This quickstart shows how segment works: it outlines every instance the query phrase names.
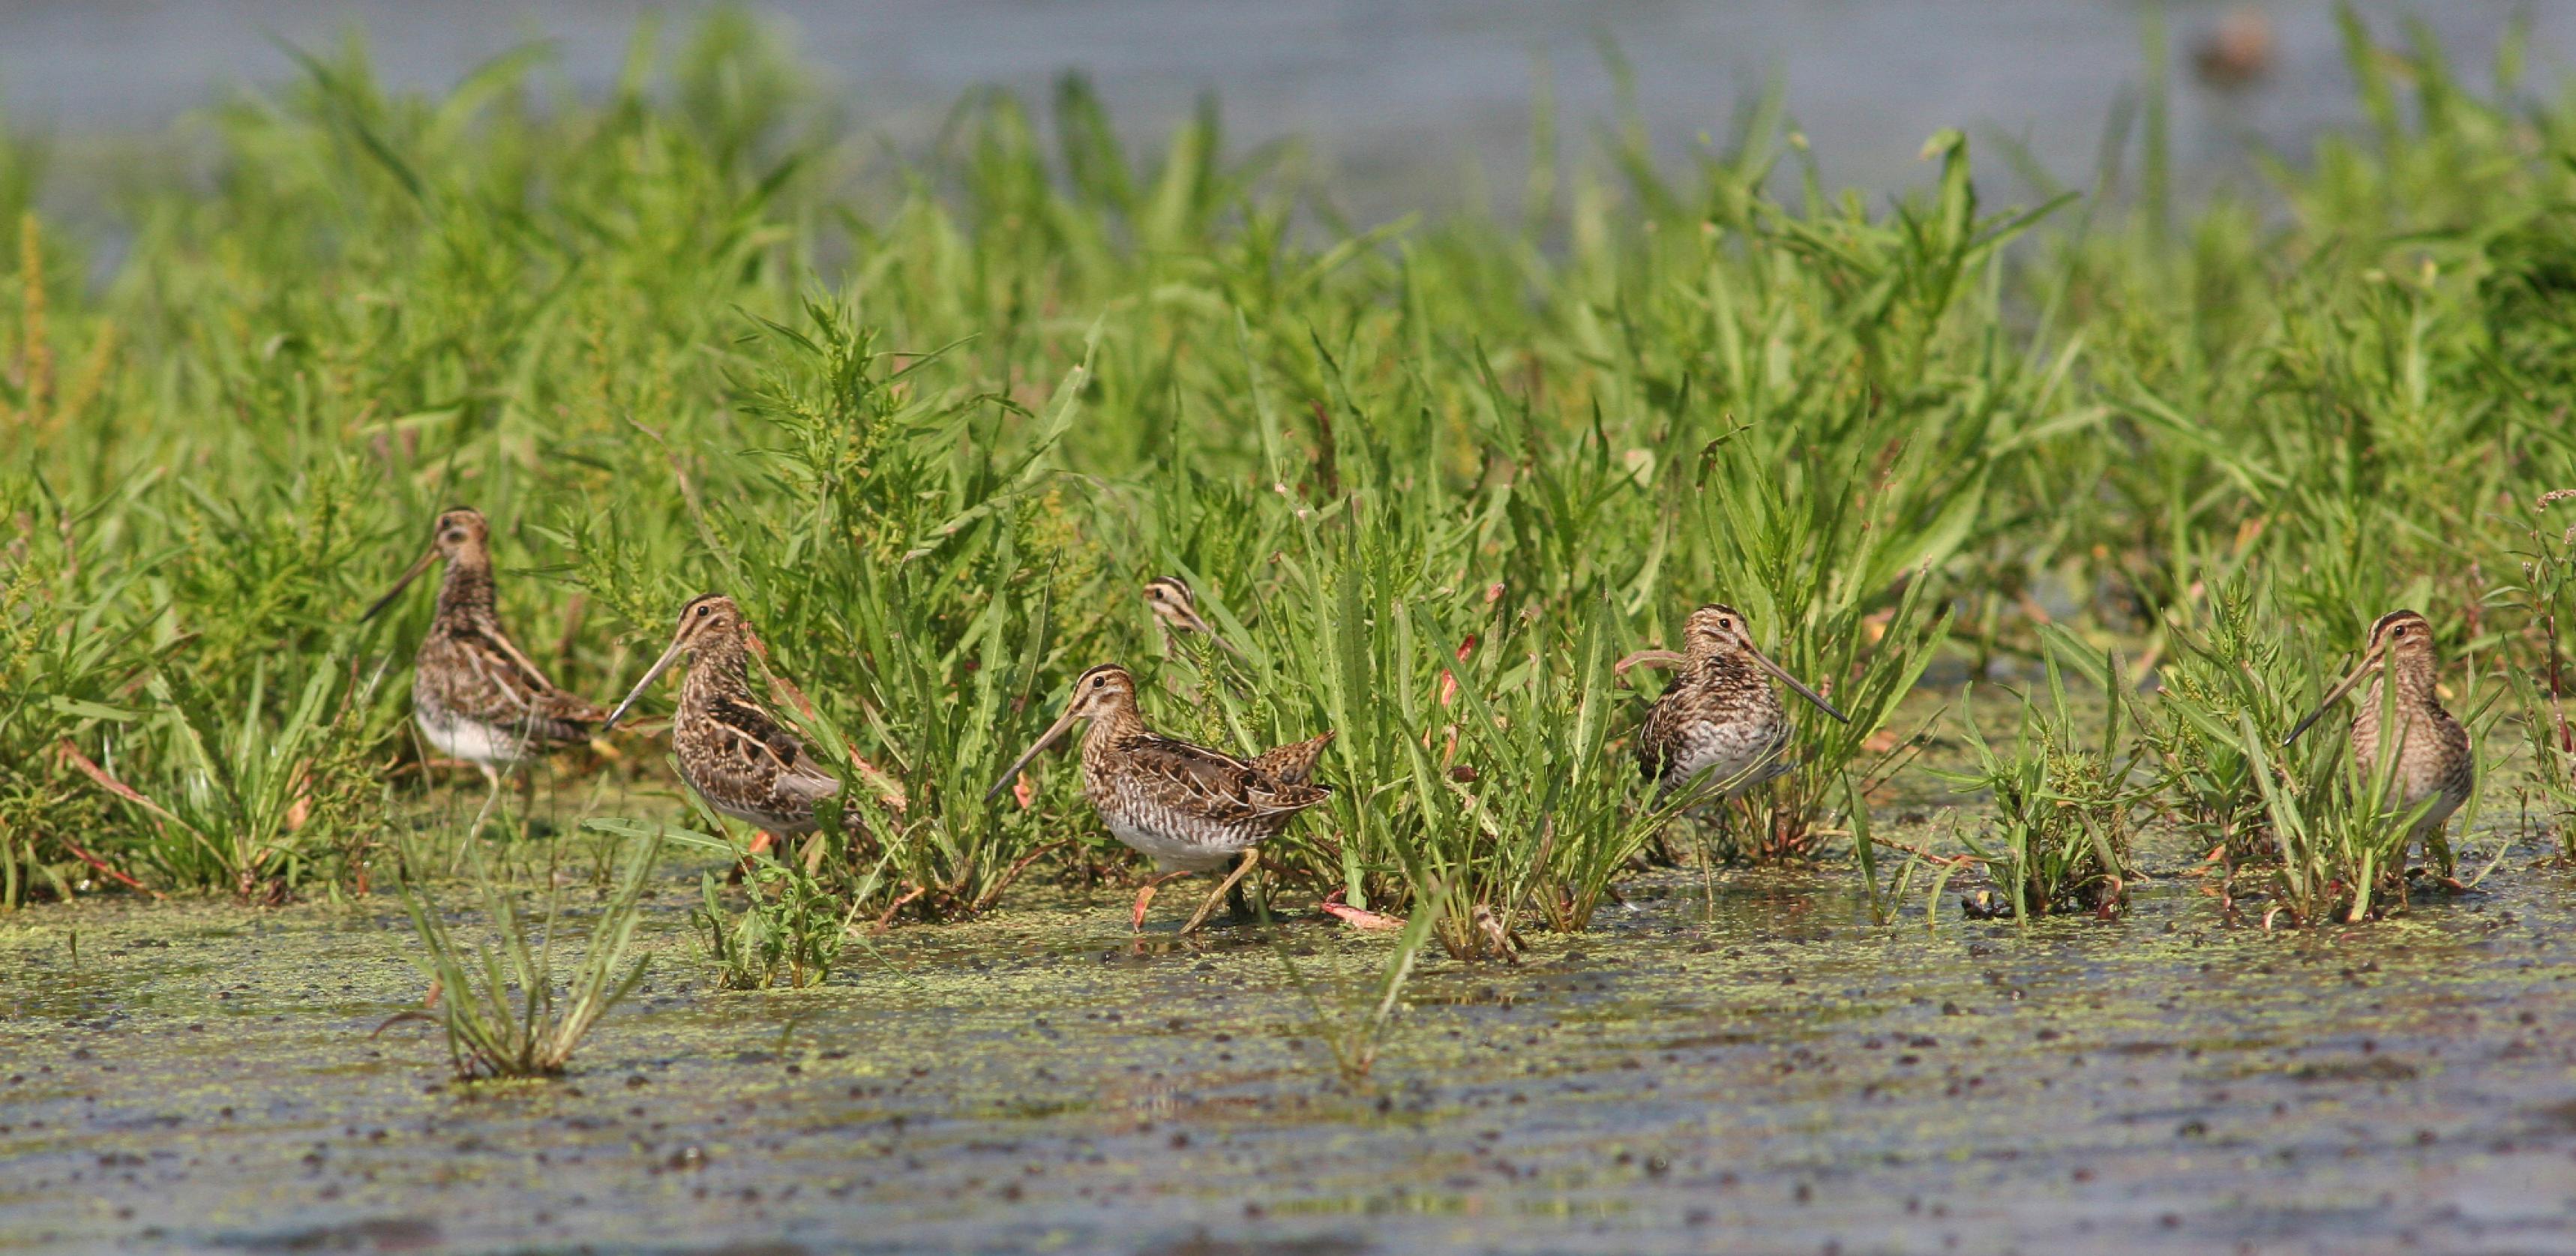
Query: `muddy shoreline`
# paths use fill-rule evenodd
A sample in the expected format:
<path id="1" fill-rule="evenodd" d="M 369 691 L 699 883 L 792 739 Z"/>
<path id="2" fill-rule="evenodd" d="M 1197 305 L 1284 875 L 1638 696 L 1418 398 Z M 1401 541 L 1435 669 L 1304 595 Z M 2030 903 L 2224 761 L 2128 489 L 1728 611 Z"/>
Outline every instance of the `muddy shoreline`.
<path id="1" fill-rule="evenodd" d="M 1642 878 L 1588 936 L 1543 938 L 1520 967 L 1427 962 L 1386 1055 L 1364 1087 L 1341 1084 L 1280 953 L 1326 990 L 1357 991 L 1387 943 L 1307 920 L 1130 943 L 1112 890 L 1052 897 L 964 926 L 896 930 L 817 991 L 712 994 L 684 919 L 690 870 L 668 869 L 645 928 L 658 960 L 649 992 L 606 1018 L 562 1081 L 458 1087 L 427 1025 L 376 1026 L 420 995 L 393 900 L 250 913 L 226 904 L 95 900 L 0 922 L 0 1250 L 1098 1250 L 1147 1252 L 1694 1251 L 1716 1246 L 1857 1253 L 2028 1249 L 2333 1251 L 2576 1250 L 2576 945 L 2567 940 L 2570 873 L 2516 850 L 2479 893 L 2366 927 L 2288 936 L 2228 925 L 2168 852 L 2128 920 L 1874 927 L 1845 871 L 1732 871 Z"/>

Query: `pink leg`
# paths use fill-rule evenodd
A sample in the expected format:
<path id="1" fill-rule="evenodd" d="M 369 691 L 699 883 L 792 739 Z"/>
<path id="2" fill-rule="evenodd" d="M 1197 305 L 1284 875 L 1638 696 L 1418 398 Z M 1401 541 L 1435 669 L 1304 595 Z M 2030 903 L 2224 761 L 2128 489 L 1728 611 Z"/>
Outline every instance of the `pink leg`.
<path id="1" fill-rule="evenodd" d="M 1186 869 L 1157 875 L 1148 879 L 1140 890 L 1133 906 L 1131 918 L 1131 932 L 1140 932 L 1150 902 L 1161 885 L 1192 874 Z"/>

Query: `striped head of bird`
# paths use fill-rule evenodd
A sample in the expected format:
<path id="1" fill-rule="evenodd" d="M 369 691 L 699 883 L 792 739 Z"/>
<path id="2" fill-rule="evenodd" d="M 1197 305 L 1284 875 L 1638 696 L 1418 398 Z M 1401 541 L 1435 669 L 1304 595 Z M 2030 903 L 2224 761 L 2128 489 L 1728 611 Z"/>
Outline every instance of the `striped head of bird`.
<path id="1" fill-rule="evenodd" d="M 1732 659 L 1750 664 L 1776 679 L 1837 721 L 1849 724 L 1849 718 L 1822 695 L 1769 658 L 1754 642 L 1748 622 L 1739 610 L 1723 604 L 1711 603 L 1695 609 L 1686 621 L 1684 636 L 1685 665 L 1697 672 L 1705 669 L 1713 660 Z"/>
<path id="2" fill-rule="evenodd" d="M 1061 716 L 1004 771 L 985 796 L 988 800 L 1000 794 L 1036 757 L 1064 736 L 1078 720 L 1109 721 L 1137 718 L 1134 676 L 1117 664 L 1101 664 L 1078 676 Z"/>
<path id="3" fill-rule="evenodd" d="M 2420 613 L 2402 609 L 2384 614 L 2372 625 L 2363 654 L 2350 671 L 2332 687 L 2309 714 L 2298 722 L 2282 744 L 2292 743 L 2325 715 L 2340 699 L 2377 671 L 2395 678 L 2397 706 L 2401 712 L 2440 707 L 2437 686 L 2438 659 L 2434 650 L 2432 625 Z M 2371 702 L 2374 720 L 2378 686 L 2366 696 Z"/>
<path id="4" fill-rule="evenodd" d="M 485 569 L 489 567 L 489 524 L 480 512 L 470 507 L 458 506 L 442 512 L 433 523 L 429 548 L 396 580 L 395 584 L 363 613 L 361 619 L 371 619 L 381 612 L 435 562 L 446 562 L 452 572 L 458 568 Z"/>
<path id="5" fill-rule="evenodd" d="M 685 653 L 695 654 L 701 662 L 717 656 L 738 662 L 743 651 L 747 622 L 739 606 L 728 596 L 711 593 L 697 596 L 683 606 L 671 643 L 607 719 L 605 728 L 617 724 L 655 680 Z"/>
<path id="6" fill-rule="evenodd" d="M 1149 608 L 1168 634 L 1191 632 L 1203 634 L 1221 648 L 1240 659 L 1243 653 L 1209 624 L 1196 607 L 1194 595 L 1189 585 L 1180 576 L 1166 575 L 1153 578 L 1143 586 L 1143 596 Z"/>

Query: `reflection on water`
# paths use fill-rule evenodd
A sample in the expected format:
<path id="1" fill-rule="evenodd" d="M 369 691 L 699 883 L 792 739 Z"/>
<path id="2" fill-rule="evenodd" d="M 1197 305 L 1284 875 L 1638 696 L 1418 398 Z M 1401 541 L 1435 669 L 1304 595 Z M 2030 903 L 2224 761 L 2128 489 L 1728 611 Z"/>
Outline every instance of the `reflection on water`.
<path id="1" fill-rule="evenodd" d="M 1222 98 L 1239 141 L 1306 135 L 1351 204 L 1367 212 L 1453 201 L 1462 193 L 1451 156 L 1473 156 L 1507 193 L 1526 160 L 1529 115 L 1542 64 L 1572 133 L 1586 132 L 1612 116 L 1615 80 L 1599 50 L 1604 36 L 1632 64 L 1649 133 L 1676 157 L 1702 132 L 1724 135 L 1737 108 L 1776 71 L 1830 182 L 1895 187 L 1917 178 L 1916 147 L 1939 126 L 1964 125 L 1982 139 L 2013 138 L 2056 175 L 2079 183 L 2093 164 L 2113 101 L 2143 78 L 2141 24 L 2154 7 L 2127 0 L 1738 0 L 1725 4 L 1654 0 L 1406 0 L 940 0 L 773 0 L 755 7 L 794 30 L 793 45 L 865 123 L 905 140 L 926 136 L 962 91 L 991 82 L 1035 92 L 1068 68 L 1090 72 L 1127 126 L 1155 130 L 1211 90 Z M 362 28 L 390 82 L 434 90 L 501 50 L 535 35 L 557 39 L 565 81 L 591 91 L 612 80 L 639 15 L 704 7 L 616 0 L 501 0 L 516 20 L 491 20 L 484 5 L 395 0 L 12 0 L 0 7 L 0 98 L 13 122 L 71 135 L 156 129 L 234 85 L 275 81 L 292 72 L 275 39 L 315 46 Z M 2355 117 L 2331 5 L 2227 0 L 2164 6 L 2173 44 L 2175 157 L 2203 181 L 2243 151 L 2246 137 L 2287 148 Z M 2576 48 L 2576 7 L 2505 0 L 2442 0 L 2412 7 L 2427 29 L 2464 62 L 2484 67 L 2518 10 L 2529 11 L 2535 80 L 2547 84 Z M 2375 31 L 2394 42 L 2406 7 L 2378 0 L 2359 6 Z"/>

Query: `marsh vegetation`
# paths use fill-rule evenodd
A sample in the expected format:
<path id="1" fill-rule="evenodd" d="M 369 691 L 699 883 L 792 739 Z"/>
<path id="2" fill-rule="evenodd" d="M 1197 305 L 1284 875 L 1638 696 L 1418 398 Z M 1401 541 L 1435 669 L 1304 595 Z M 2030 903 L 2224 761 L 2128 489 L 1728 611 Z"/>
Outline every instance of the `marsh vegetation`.
<path id="1" fill-rule="evenodd" d="M 223 154 L 208 186 L 145 182 L 118 255 L 33 211 L 43 146 L 15 140 L 0 180 L 18 300 L 0 315 L 10 538 L 3 898 L 12 905 L 113 887 L 279 899 L 366 891 L 454 774 L 405 734 L 402 665 L 421 607 L 362 622 L 347 611 L 407 558 L 421 521 L 462 500 L 496 520 L 504 614 L 569 687 L 615 692 L 688 594 L 721 588 L 751 611 L 780 710 L 849 782 L 846 838 L 753 888 L 869 924 L 952 921 L 997 907 L 1015 884 L 1129 875 L 1058 771 L 991 805 L 977 792 L 1091 662 L 1135 663 L 1175 733 L 1243 751 L 1330 727 L 1335 800 L 1268 850 L 1274 889 L 1396 915 L 1450 885 L 1439 941 L 1464 957 L 1519 929 L 1577 930 L 1640 854 L 1754 862 L 1851 858 L 1851 803 L 1944 724 L 1896 728 L 1894 708 L 1934 668 L 2030 686 L 2065 658 L 2123 689 L 2098 740 L 2038 705 L 1982 787 L 2017 800 L 1937 854 L 2006 869 L 2016 910 L 2117 906 L 2131 809 L 2194 828 L 2225 849 L 2231 889 L 2316 920 L 2394 866 L 2318 813 L 2343 806 L 2334 728 L 2286 760 L 2258 749 L 2387 607 L 2425 610 L 2481 733 L 2509 718 L 2562 760 L 2556 622 L 2566 566 L 2549 490 L 2576 481 L 2562 419 L 2567 125 L 2520 89 L 2508 47 L 2497 96 L 2475 94 L 2439 52 L 2348 31 L 2372 130 L 2328 139 L 2261 189 L 2190 211 L 2118 195 L 2163 181 L 2123 125 L 2088 184 L 2004 205 L 1951 131 L 1925 146 L 1926 185 L 1882 207 L 1820 187 L 1773 103 L 1677 172 L 1615 134 L 1562 184 L 1543 129 L 1526 218 L 1345 225 L 1287 151 L 1232 154 L 1213 109 L 1147 152 L 1130 151 L 1079 80 L 1050 101 L 1051 132 L 1007 96 L 972 100 L 929 165 L 895 171 L 831 126 L 749 20 L 720 16 L 599 102 L 560 97 L 515 56 L 432 98 L 384 91 L 359 53 L 312 55 L 303 81 L 213 115 Z M 1720 596 L 1853 720 L 1798 719 L 1791 773 L 1670 838 L 1618 761 L 1635 709 L 1605 665 Z M 732 985 L 831 967 L 827 951 L 712 907 L 707 937 Z M 618 736 L 531 769 L 553 792 L 612 782 L 629 798 L 669 781 L 651 736 Z M 1241 655 L 1160 643 L 1137 589 L 1156 573 L 1183 574 Z M 2541 824 L 2568 795 L 2558 760 L 2534 766 Z M 682 811 L 583 817 L 633 831 Z"/>

